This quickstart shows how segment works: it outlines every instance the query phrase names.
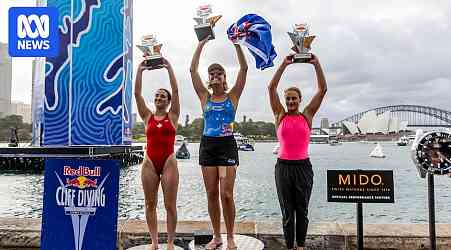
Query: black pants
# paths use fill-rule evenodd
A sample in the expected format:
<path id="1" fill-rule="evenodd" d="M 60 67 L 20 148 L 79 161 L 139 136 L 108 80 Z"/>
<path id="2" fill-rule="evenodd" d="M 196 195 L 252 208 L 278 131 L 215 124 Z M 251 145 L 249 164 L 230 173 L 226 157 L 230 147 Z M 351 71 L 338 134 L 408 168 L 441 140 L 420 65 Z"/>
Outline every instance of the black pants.
<path id="1" fill-rule="evenodd" d="M 308 219 L 308 207 L 312 189 L 313 181 L 313 173 L 312 166 L 309 159 L 299 160 L 288 160 L 278 159 L 275 168 L 275 179 L 278 196 L 283 218 L 283 229 L 287 247 L 289 249 L 294 248 L 295 234 L 296 231 L 296 238 L 297 246 L 304 247 L 309 220 Z"/>

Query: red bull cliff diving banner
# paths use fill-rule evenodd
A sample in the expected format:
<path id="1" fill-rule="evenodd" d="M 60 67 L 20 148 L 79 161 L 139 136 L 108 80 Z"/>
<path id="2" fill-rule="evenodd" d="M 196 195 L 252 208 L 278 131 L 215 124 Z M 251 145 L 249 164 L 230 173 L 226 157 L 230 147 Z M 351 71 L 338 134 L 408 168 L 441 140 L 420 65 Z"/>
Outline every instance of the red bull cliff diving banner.
<path id="1" fill-rule="evenodd" d="M 119 179 L 119 162 L 112 160 L 87 160 L 54 159 L 45 161 L 44 200 L 41 236 L 41 250 L 116 250 Z"/>
<path id="2" fill-rule="evenodd" d="M 33 126 L 35 131 L 33 141 L 37 144 L 48 146 L 95 145 L 131 145 L 132 55 L 132 0 L 117 1 L 95 0 L 38 0 L 38 5 L 57 8 L 58 13 L 59 50 L 56 56 L 35 60 L 33 79 L 34 84 L 33 95 Z"/>

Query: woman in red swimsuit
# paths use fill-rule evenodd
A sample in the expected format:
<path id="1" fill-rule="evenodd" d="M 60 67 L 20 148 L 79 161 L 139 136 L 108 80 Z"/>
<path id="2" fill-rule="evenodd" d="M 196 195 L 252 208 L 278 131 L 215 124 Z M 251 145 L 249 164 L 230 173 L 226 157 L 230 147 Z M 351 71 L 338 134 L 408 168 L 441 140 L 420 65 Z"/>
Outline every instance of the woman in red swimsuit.
<path id="1" fill-rule="evenodd" d="M 174 241 L 177 219 L 176 204 L 179 176 L 176 160 L 174 156 L 174 144 L 180 109 L 177 82 L 172 68 L 169 62 L 163 58 L 164 64 L 162 67 L 150 68 L 145 66 L 144 62 L 140 64 L 136 76 L 134 92 L 139 115 L 146 125 L 145 128 L 147 141 L 146 156 L 143 163 L 141 176 L 145 198 L 145 210 L 146 218 L 152 241 L 150 250 L 154 250 L 158 248 L 158 240 L 157 215 L 156 211 L 159 185 L 161 183 L 164 196 L 164 200 L 167 216 L 168 250 L 174 249 Z M 144 70 L 151 70 L 166 67 L 169 77 L 172 93 L 165 89 L 161 88 L 156 91 L 154 101 L 156 110 L 153 112 L 149 110 L 142 95 L 142 74 Z M 170 105 L 169 112 L 167 110 Z"/>

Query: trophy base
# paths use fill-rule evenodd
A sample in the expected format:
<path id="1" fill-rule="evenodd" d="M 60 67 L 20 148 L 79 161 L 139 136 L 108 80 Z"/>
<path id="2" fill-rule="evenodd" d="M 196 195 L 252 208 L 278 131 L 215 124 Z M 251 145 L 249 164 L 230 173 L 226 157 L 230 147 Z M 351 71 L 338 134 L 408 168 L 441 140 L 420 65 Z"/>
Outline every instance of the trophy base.
<path id="1" fill-rule="evenodd" d="M 209 34 L 210 36 L 209 41 L 215 39 L 215 35 L 213 29 L 210 24 L 203 24 L 205 25 L 201 25 L 195 26 L 195 30 L 198 40 L 201 41 L 205 39 Z"/>
<path id="2" fill-rule="evenodd" d="M 310 53 L 301 53 L 293 55 L 293 63 L 305 63 L 309 62 L 312 58 L 312 54 Z"/>
<path id="3" fill-rule="evenodd" d="M 163 59 L 162 57 L 152 57 L 154 58 L 149 58 L 145 60 L 145 66 L 148 67 L 153 67 L 151 68 L 162 66 L 164 64 Z"/>

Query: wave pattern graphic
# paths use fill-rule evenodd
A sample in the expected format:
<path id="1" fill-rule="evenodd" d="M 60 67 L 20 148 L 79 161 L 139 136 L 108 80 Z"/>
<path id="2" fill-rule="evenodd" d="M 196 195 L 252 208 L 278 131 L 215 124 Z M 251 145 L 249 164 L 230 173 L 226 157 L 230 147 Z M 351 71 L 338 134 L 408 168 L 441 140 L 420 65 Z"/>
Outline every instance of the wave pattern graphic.
<path id="1" fill-rule="evenodd" d="M 56 58 L 47 58 L 45 90 L 45 116 L 44 145 L 68 145 L 71 135 L 71 145 L 119 145 L 125 143 L 123 137 L 126 125 L 130 124 L 131 90 L 131 73 L 132 69 L 131 52 L 131 24 L 130 15 L 124 23 L 125 13 L 131 12 L 131 1 L 118 1 L 78 0 L 67 1 L 57 0 L 48 0 L 48 6 L 54 6 L 58 8 L 60 15 L 59 31 L 60 35 L 60 52 Z M 124 24 L 130 22 L 130 29 L 124 30 Z M 73 11 L 73 28 L 71 28 L 71 7 Z M 70 73 L 72 73 L 71 89 L 69 94 Z M 69 121 L 72 127 L 69 133 Z M 124 32 L 129 37 L 124 39 Z M 124 45 L 126 41 L 130 41 L 128 45 Z M 69 111 L 71 115 L 71 122 L 69 119 Z M 71 103 L 69 108 L 69 98 Z"/>
<path id="2" fill-rule="evenodd" d="M 66 145 L 69 143 L 68 138 L 68 129 L 69 123 L 67 114 L 69 109 L 68 96 L 69 73 L 70 73 L 68 52 L 70 43 L 70 35 L 69 30 L 70 24 L 69 20 L 71 15 L 71 5 L 69 1 L 48 0 L 47 4 L 57 8 L 59 12 L 58 29 L 60 40 L 60 50 L 57 57 L 47 58 L 45 67 L 46 71 L 45 86 L 45 101 L 44 118 L 43 145 Z"/>
<path id="3" fill-rule="evenodd" d="M 123 6 L 123 1 L 102 1 L 99 8 L 94 11 L 88 21 L 87 29 L 83 31 L 83 35 L 73 49 L 73 72 L 72 95 L 73 104 L 72 113 L 72 145 L 122 145 L 122 84 L 124 80 L 122 59 L 123 49 L 123 16 L 120 11 Z"/>

